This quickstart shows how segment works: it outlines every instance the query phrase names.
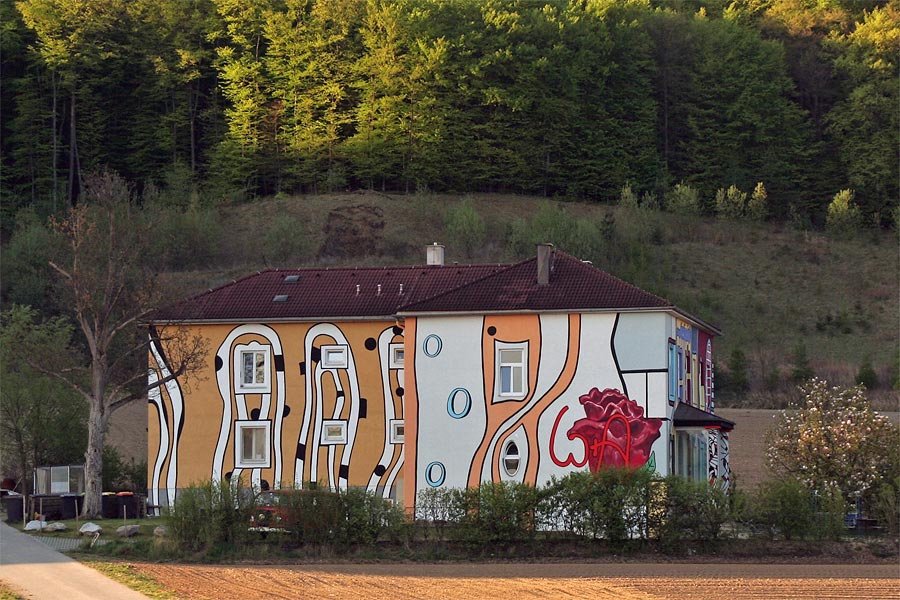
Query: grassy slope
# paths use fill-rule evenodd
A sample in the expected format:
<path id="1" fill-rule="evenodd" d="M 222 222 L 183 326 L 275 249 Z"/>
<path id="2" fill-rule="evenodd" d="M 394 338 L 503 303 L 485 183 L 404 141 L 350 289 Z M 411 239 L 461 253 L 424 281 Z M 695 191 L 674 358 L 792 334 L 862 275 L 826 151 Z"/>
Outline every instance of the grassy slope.
<path id="1" fill-rule="evenodd" d="M 792 352 L 799 342 L 804 343 L 814 371 L 836 383 L 850 383 L 865 356 L 870 357 L 882 381 L 888 381 L 889 365 L 897 354 L 900 335 L 900 271 L 896 233 L 871 233 L 854 240 L 833 240 L 822 234 L 796 231 L 780 224 L 759 224 L 653 213 L 636 216 L 607 205 L 566 202 L 560 208 L 579 219 L 599 222 L 607 212 L 613 212 L 621 237 L 650 220 L 659 233 L 653 241 L 641 242 L 642 260 L 605 263 L 603 257 L 591 257 L 597 265 L 669 299 L 690 312 L 720 327 L 724 333 L 716 351 L 723 360 L 738 346 L 745 352 L 755 391 L 746 402 L 762 406 L 770 405 L 763 383 L 778 368 L 783 382 L 790 369 Z M 339 264 L 374 265 L 424 263 L 423 246 L 437 240 L 447 245 L 447 262 L 495 262 L 516 260 L 503 242 L 509 222 L 518 217 L 527 219 L 549 201 L 542 198 L 477 194 L 471 197 L 487 226 L 487 241 L 473 257 L 465 257 L 442 230 L 447 208 L 460 197 L 444 195 L 395 196 L 376 193 L 346 194 L 277 198 L 220 209 L 223 233 L 217 261 L 208 271 L 173 274 L 184 290 L 211 287 L 262 268 Z M 339 206 L 375 205 L 384 212 L 384 226 L 378 243 L 379 255 L 339 260 L 315 256 L 325 237 L 323 229 L 329 212 Z M 284 259 L 263 239 L 274 221 L 288 217 L 297 219 L 297 234 L 309 240 L 304 255 Z M 897 407 L 896 393 L 875 392 L 884 408 Z"/>

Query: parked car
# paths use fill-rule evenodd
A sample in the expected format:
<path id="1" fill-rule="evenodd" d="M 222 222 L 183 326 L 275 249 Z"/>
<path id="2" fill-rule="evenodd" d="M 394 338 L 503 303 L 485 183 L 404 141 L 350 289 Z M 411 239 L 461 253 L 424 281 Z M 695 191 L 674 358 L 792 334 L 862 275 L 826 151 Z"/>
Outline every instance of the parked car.
<path id="1" fill-rule="evenodd" d="M 290 504 L 289 494 L 296 494 L 299 490 L 284 489 L 286 490 L 268 490 L 260 492 L 257 496 L 254 509 L 250 517 L 250 531 L 265 533 L 274 532 L 284 532 L 289 530 L 292 522 L 288 508 Z"/>

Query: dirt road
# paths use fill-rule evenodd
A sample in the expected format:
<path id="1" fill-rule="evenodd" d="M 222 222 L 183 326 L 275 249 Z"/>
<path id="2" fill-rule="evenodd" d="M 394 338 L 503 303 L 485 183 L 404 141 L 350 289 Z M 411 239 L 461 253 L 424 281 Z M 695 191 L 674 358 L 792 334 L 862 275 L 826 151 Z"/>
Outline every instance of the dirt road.
<path id="1" fill-rule="evenodd" d="M 882 565 L 642 564 L 576 563 L 554 564 L 455 564 L 434 564 L 309 565 L 267 567 L 195 566 L 136 564 L 138 570 L 149 575 L 184 599 L 329 598 L 378 600 L 428 599 L 433 600 L 468 600 L 472 599 L 511 600 L 570 598 L 589 598 L 593 600 L 651 600 L 675 598 L 697 600 L 727 600 L 830 599 L 851 600 L 900 599 L 900 566 Z"/>

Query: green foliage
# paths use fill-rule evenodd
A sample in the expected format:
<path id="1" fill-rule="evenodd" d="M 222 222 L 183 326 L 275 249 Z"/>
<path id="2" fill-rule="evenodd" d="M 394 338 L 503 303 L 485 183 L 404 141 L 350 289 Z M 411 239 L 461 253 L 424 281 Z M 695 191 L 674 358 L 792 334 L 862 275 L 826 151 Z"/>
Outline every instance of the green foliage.
<path id="1" fill-rule="evenodd" d="M 384 535 L 396 541 L 405 536 L 405 514 L 402 508 L 389 502 L 374 492 L 360 488 L 350 488 L 339 493 L 340 507 L 342 518 L 332 537 L 334 541 L 345 546 L 372 545 Z"/>
<path id="2" fill-rule="evenodd" d="M 758 181 L 747 205 L 747 216 L 754 221 L 761 222 L 765 220 L 768 214 L 768 194 L 763 183 Z"/>
<path id="3" fill-rule="evenodd" d="M 246 545 L 252 535 L 248 528 L 250 517 L 254 508 L 254 496 L 249 490 L 226 480 L 218 482 L 211 481 L 178 490 L 175 505 L 167 511 L 166 518 L 172 538 L 182 549 L 192 551 L 204 551 L 211 556 L 233 553 Z"/>
<path id="4" fill-rule="evenodd" d="M 588 472 L 574 472 L 560 479 L 555 479 L 549 484 L 546 492 L 549 498 L 546 504 L 552 508 L 552 514 L 548 516 L 553 522 L 555 528 L 591 539 L 605 539 L 611 542 L 622 542 L 634 536 L 644 539 L 649 538 L 648 510 L 653 492 L 651 484 L 652 474 L 647 469 L 608 469 L 595 474 Z"/>
<path id="5" fill-rule="evenodd" d="M 854 235 L 862 225 L 861 215 L 859 207 L 853 202 L 854 198 L 854 191 L 850 189 L 845 189 L 837 193 L 833 198 L 832 202 L 828 205 L 826 223 L 828 230 L 834 234 L 840 236 L 848 237 Z"/>
<path id="6" fill-rule="evenodd" d="M 878 376 L 873 367 L 870 356 L 866 356 L 860 366 L 855 378 L 856 383 L 863 386 L 867 390 L 872 390 L 877 388 L 879 383 Z"/>
<path id="7" fill-rule="evenodd" d="M 718 387 L 721 387 L 722 391 L 734 395 L 738 395 L 747 392 L 750 388 L 749 380 L 747 370 L 747 360 L 742 348 L 736 347 L 732 351 L 727 363 L 727 371 L 722 372 Z"/>
<path id="8" fill-rule="evenodd" d="M 722 188 L 716 191 L 715 202 L 715 210 L 717 215 L 721 218 L 739 218 L 744 216 L 748 209 L 747 204 L 747 194 L 733 185 L 726 190 Z"/>
<path id="9" fill-rule="evenodd" d="M 104 491 L 132 491 L 136 493 L 145 493 L 147 489 L 147 461 L 138 462 L 133 459 L 125 461 L 115 447 L 106 445 L 103 449 L 102 487 Z"/>
<path id="10" fill-rule="evenodd" d="M 711 541 L 719 538 L 723 526 L 730 516 L 730 508 L 726 492 L 718 486 L 712 486 L 705 482 L 691 481 L 679 476 L 668 476 L 662 483 L 659 493 L 662 498 L 662 509 L 651 522 L 651 528 L 656 531 L 659 541 L 663 548 L 673 550 L 686 540 L 698 540 Z"/>
<path id="11" fill-rule="evenodd" d="M 23 482 L 25 488 L 30 488 L 32 469 L 36 466 L 60 464 L 75 464 L 83 462 L 87 438 L 87 404 L 82 397 L 61 382 L 37 371 L 28 363 L 27 358 L 47 353 L 77 354 L 77 350 L 69 347 L 73 331 L 67 319 L 59 317 L 39 322 L 40 317 L 36 310 L 29 307 L 14 306 L 0 315 L 0 443 L 3 467 Z M 56 363 L 62 369 L 65 361 Z"/>
<path id="12" fill-rule="evenodd" d="M 448 208 L 445 224 L 445 230 L 455 246 L 463 248 L 467 257 L 472 257 L 482 246 L 485 240 L 486 228 L 484 220 L 477 211 L 470 197 L 465 197 L 462 201 Z"/>
<path id="13" fill-rule="evenodd" d="M 536 532 L 536 519 L 540 495 L 534 487 L 516 482 L 483 482 L 480 486 L 454 491 L 455 514 L 459 516 L 457 526 L 451 531 L 455 538 L 468 543 L 479 544 L 520 541 L 533 539 Z"/>
<path id="14" fill-rule="evenodd" d="M 807 536 L 813 529 L 814 514 L 812 494 L 810 490 L 797 480 L 791 478 L 768 480 L 760 485 L 752 506 L 753 521 L 761 525 L 769 536 L 781 535 L 786 539 L 801 539 Z"/>
<path id="15" fill-rule="evenodd" d="M 698 190 L 682 182 L 674 186 L 670 191 L 666 193 L 666 209 L 671 212 L 679 214 L 690 215 L 699 215 L 702 211 L 700 196 Z"/>
<path id="16" fill-rule="evenodd" d="M 897 535 L 900 531 L 900 476 L 893 479 L 884 481 L 879 488 L 874 503 L 874 513 L 880 525 L 884 528 L 886 532 L 892 535 Z"/>
<path id="17" fill-rule="evenodd" d="M 52 289 L 53 278 L 49 261 L 57 256 L 62 249 L 61 239 L 46 227 L 32 209 L 22 209 L 15 217 L 16 225 L 9 243 L 3 250 L 2 273 L 0 280 L 0 287 L 4 304 L 8 306 L 14 304 L 33 307 L 46 314 L 51 314 L 58 309 Z"/>
<path id="18" fill-rule="evenodd" d="M 224 231 L 218 211 L 214 208 L 207 208 L 192 206 L 183 211 L 179 208 L 157 208 L 152 205 L 145 209 L 149 218 L 156 222 L 151 243 L 152 253 L 160 260 L 160 265 L 176 271 L 208 267 L 215 263 L 220 254 Z"/>
<path id="19" fill-rule="evenodd" d="M 796 384 L 801 384 L 812 378 L 815 374 L 809 363 L 806 346 L 801 340 L 795 347 L 792 356 L 792 365 L 790 373 L 790 380 Z"/>
<path id="20" fill-rule="evenodd" d="M 634 210 L 638 208 L 640 203 L 638 195 L 632 191 L 631 185 L 624 185 L 621 190 L 619 200 L 619 205 L 623 208 L 631 210 Z"/>
<path id="21" fill-rule="evenodd" d="M 268 261 L 277 264 L 297 264 L 307 261 L 313 257 L 315 250 L 314 242 L 307 227 L 297 219 L 289 215 L 282 214 L 276 217 L 268 228 L 263 241 L 264 255 Z"/>

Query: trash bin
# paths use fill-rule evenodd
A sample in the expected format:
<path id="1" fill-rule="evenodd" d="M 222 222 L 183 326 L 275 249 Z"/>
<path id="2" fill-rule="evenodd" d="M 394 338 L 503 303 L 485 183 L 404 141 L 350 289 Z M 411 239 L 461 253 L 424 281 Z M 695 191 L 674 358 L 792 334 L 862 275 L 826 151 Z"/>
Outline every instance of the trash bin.
<path id="1" fill-rule="evenodd" d="M 79 513 L 83 505 L 84 494 L 64 494 L 60 497 L 62 498 L 62 508 L 61 513 L 62 519 L 74 519 Z"/>
<path id="2" fill-rule="evenodd" d="M 23 496 L 19 495 L 8 495 L 2 498 L 7 515 L 7 522 L 22 522 L 24 517 L 23 504 Z"/>
<path id="3" fill-rule="evenodd" d="M 104 492 L 101 498 L 101 516 L 104 518 L 117 518 L 119 511 L 119 503 L 118 498 L 114 492 Z"/>
<path id="4" fill-rule="evenodd" d="M 121 492 L 116 495 L 118 500 L 117 516 L 120 518 L 137 518 L 137 499 L 133 492 Z"/>

